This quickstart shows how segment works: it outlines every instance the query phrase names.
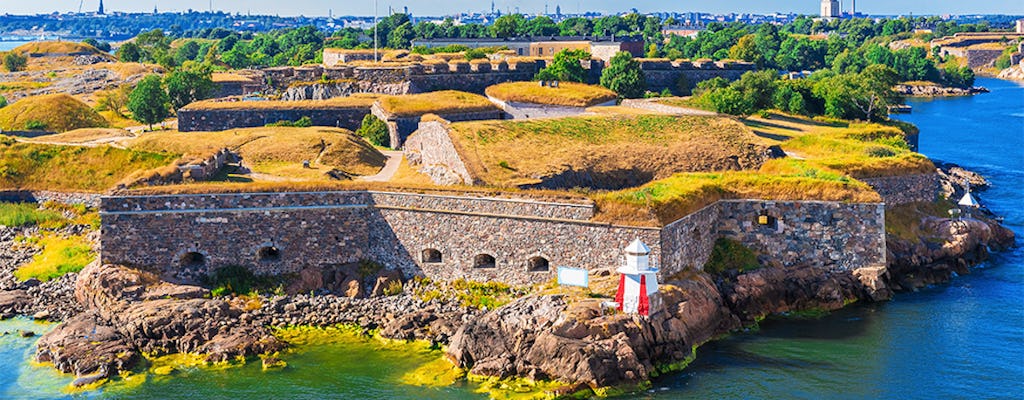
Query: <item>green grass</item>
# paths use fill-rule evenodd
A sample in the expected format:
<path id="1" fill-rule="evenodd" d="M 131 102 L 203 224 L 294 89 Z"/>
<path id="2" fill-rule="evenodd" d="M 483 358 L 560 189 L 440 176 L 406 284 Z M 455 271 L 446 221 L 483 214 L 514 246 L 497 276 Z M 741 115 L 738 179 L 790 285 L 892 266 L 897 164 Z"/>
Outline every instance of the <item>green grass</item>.
<path id="1" fill-rule="evenodd" d="M 57 211 L 45 209 L 40 209 L 38 205 L 33 203 L 0 203 L 0 225 L 10 227 L 19 227 L 31 225 L 40 225 L 57 221 L 62 220 L 63 216 Z"/>
<path id="2" fill-rule="evenodd" d="M 52 235 L 44 235 L 37 243 L 42 249 L 41 253 L 34 256 L 31 262 L 18 268 L 14 273 L 15 277 L 22 281 L 35 278 L 45 282 L 62 276 L 66 274 L 80 271 L 97 257 L 96 256 L 87 240 L 82 236 L 61 237 Z"/>
<path id="3" fill-rule="evenodd" d="M 12 139 L 0 135 L 0 189 L 19 189 L 96 192 L 105 191 L 130 174 L 139 170 L 146 170 L 170 164 L 178 156 L 173 154 L 162 154 L 144 151 L 120 149 L 107 146 L 89 147 L 52 145 L 16 142 Z"/>
<path id="4" fill-rule="evenodd" d="M 736 271 L 741 273 L 757 269 L 761 267 L 754 252 L 739 242 L 731 239 L 723 238 L 718 238 L 715 243 L 709 260 L 702 269 L 706 272 L 712 274 L 719 274 L 728 271 Z"/>

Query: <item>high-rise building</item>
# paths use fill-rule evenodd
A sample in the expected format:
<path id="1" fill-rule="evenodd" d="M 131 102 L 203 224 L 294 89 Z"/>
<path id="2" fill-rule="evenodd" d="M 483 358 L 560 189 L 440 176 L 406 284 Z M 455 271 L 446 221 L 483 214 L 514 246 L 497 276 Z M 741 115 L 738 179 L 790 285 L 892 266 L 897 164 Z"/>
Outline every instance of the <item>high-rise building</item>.
<path id="1" fill-rule="evenodd" d="M 820 7 L 821 12 L 820 16 L 823 18 L 837 18 L 841 16 L 841 12 L 840 5 L 838 0 L 822 0 Z"/>

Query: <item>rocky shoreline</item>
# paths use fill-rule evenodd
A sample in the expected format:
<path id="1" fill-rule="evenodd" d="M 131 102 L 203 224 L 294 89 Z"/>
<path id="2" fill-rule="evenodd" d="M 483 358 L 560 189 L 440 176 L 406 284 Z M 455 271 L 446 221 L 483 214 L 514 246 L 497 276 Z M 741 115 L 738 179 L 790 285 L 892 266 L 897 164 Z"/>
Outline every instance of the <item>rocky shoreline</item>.
<path id="1" fill-rule="evenodd" d="M 273 327 L 356 325 L 387 338 L 428 341 L 447 348 L 448 359 L 474 376 L 541 378 L 566 383 L 560 394 L 591 390 L 599 395 L 642 386 L 653 376 L 681 369 L 695 357 L 696 347 L 718 336 L 755 323 L 768 315 L 805 310 L 832 311 L 857 301 L 885 301 L 895 292 L 947 281 L 987 257 L 989 249 L 997 250 L 1013 245 L 1013 233 L 985 214 L 963 221 L 915 213 L 921 233 L 913 238 L 887 234 L 889 266 L 825 272 L 808 266 L 784 267 L 771 264 L 747 273 L 729 272 L 717 275 L 693 271 L 666 278 L 662 288 L 664 309 L 648 318 L 609 312 L 602 307 L 616 284 L 611 273 L 601 273 L 594 279 L 592 295 L 543 288 L 493 310 L 471 308 L 453 297 L 435 296 L 428 300 L 421 294 L 444 289 L 443 284 L 418 279 L 406 280 L 398 294 L 383 290 L 401 277 L 384 270 L 359 279 L 344 278 L 346 271 L 320 271 L 296 277 L 289 291 L 293 295 L 212 296 L 206 287 L 178 282 L 168 282 L 151 273 L 118 266 L 91 264 L 84 271 L 47 282 L 16 282 L 12 270 L 33 256 L 32 248 L 15 245 L 15 236 L 35 234 L 31 229 L 0 228 L 0 313 L 3 317 L 32 315 L 64 322 L 38 341 L 37 359 L 78 377 L 76 385 L 93 383 L 134 367 L 145 354 L 199 353 L 212 363 L 275 353 L 288 345 L 274 337 Z M 939 164 L 945 197 L 957 198 L 966 179 L 976 191 L 986 186 L 983 178 L 953 165 Z M 322 287 L 328 276 L 334 276 L 331 289 L 310 293 L 309 287 Z"/>
<path id="2" fill-rule="evenodd" d="M 901 84 L 894 87 L 895 92 L 900 96 L 909 97 L 935 97 L 958 96 L 964 96 L 990 92 L 987 88 L 981 87 L 960 88 L 935 85 L 909 85 Z"/>

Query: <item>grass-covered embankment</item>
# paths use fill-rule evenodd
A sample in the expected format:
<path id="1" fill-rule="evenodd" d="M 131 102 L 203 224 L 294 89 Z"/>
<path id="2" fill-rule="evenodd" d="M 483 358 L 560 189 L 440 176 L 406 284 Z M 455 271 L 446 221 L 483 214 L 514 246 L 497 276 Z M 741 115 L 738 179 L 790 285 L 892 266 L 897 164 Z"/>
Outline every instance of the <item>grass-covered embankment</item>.
<path id="1" fill-rule="evenodd" d="M 60 132 L 83 128 L 101 128 L 109 125 L 105 119 L 86 104 L 64 93 L 59 93 L 25 98 L 0 109 L 0 130 L 9 131 L 29 131 L 34 130 Z"/>
<path id="2" fill-rule="evenodd" d="M 512 187 L 541 182 L 540 178 L 568 171 L 590 171 L 594 176 L 623 174 L 627 171 L 636 176 L 646 175 L 651 179 L 662 179 L 679 172 L 758 168 L 767 141 L 754 135 L 743 125 L 727 118 L 686 116 L 608 114 L 604 115 L 521 121 L 478 121 L 451 124 L 451 136 L 472 176 L 492 186 Z"/>
<path id="3" fill-rule="evenodd" d="M 151 169 L 171 163 L 177 155 L 126 149 L 120 149 L 107 146 L 92 147 L 53 145 L 17 142 L 13 138 L 0 136 L 0 189 L 40 190 L 102 192 L 112 187 L 118 182 L 134 171 Z"/>
<path id="4" fill-rule="evenodd" d="M 488 87 L 484 92 L 490 97 L 504 101 L 575 107 L 588 107 L 612 101 L 618 97 L 616 93 L 600 86 L 569 82 L 561 82 L 558 87 L 542 86 L 535 82 L 509 82 Z"/>
<path id="5" fill-rule="evenodd" d="M 420 116 L 431 113 L 441 115 L 450 114 L 484 112 L 498 110 L 497 106 L 484 97 L 475 94 L 451 90 L 445 90 L 420 94 L 389 96 L 384 96 L 379 99 L 380 106 L 383 111 L 395 117 L 407 117 Z"/>

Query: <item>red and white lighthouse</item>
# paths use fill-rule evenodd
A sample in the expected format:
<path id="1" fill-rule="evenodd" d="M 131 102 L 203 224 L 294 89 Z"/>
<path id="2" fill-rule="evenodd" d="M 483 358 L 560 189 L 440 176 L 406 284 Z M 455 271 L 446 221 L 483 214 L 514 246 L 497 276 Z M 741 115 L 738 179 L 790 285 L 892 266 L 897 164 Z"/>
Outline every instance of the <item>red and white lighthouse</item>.
<path id="1" fill-rule="evenodd" d="M 650 249 L 637 238 L 625 248 L 625 264 L 616 271 L 620 273 L 620 280 L 615 300 L 618 304 L 618 309 L 626 313 L 633 313 L 646 316 L 655 313 L 660 306 L 660 299 L 658 293 L 657 270 L 651 267 L 649 261 Z"/>

